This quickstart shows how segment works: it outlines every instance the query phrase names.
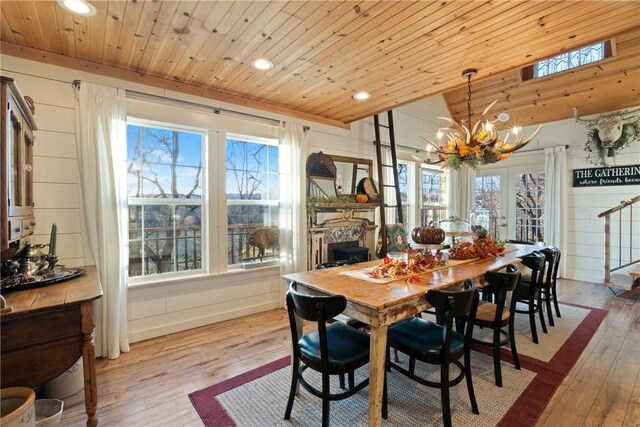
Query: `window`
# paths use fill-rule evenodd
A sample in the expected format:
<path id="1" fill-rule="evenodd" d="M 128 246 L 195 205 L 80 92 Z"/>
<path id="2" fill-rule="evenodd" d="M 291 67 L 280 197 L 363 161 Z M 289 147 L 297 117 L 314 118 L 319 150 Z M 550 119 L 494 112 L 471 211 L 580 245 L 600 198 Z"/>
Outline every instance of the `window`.
<path id="1" fill-rule="evenodd" d="M 202 223 L 204 202 L 203 179 L 203 148 L 206 143 L 205 133 L 201 131 L 174 128 L 157 123 L 149 124 L 128 122 L 127 131 L 129 239 L 129 277 L 134 277 L 203 269 L 202 258 Z"/>
<path id="2" fill-rule="evenodd" d="M 402 207 L 402 211 L 405 228 L 406 230 L 409 219 L 409 199 L 410 201 L 409 192 L 409 165 L 406 163 L 398 163 L 398 184 L 401 198 L 400 203 Z M 396 208 L 394 215 L 395 220 L 394 223 L 400 223 Z"/>
<path id="3" fill-rule="evenodd" d="M 541 242 L 545 239 L 543 235 L 544 229 L 544 187 L 545 183 L 544 172 L 534 172 L 532 173 L 520 173 L 516 174 L 516 217 L 515 232 L 516 240 Z"/>
<path id="4" fill-rule="evenodd" d="M 476 177 L 475 200 L 475 205 L 489 209 L 490 215 L 490 227 L 489 234 L 495 239 L 500 239 L 499 220 L 501 213 L 501 193 L 500 195 L 501 182 L 500 175 L 490 175 L 488 176 L 484 176 Z"/>
<path id="5" fill-rule="evenodd" d="M 428 226 L 431 221 L 436 225 L 442 218 L 443 213 L 446 209 L 446 202 L 445 191 L 446 185 L 444 171 L 422 167 L 420 171 L 421 183 L 421 191 L 422 199 L 420 215 L 420 226 Z"/>
<path id="6" fill-rule="evenodd" d="M 523 70 L 523 80 L 542 77 L 557 73 L 588 64 L 599 61 L 612 55 L 611 41 L 604 41 L 581 48 L 573 51 L 567 52 L 545 60 L 540 61 L 531 66 L 527 67 Z"/>
<path id="7" fill-rule="evenodd" d="M 278 151 L 277 141 L 228 134 L 226 141 L 226 187 L 227 201 L 228 253 L 228 265 L 258 261 L 279 258 L 278 230 L 278 202 L 279 196 Z"/>

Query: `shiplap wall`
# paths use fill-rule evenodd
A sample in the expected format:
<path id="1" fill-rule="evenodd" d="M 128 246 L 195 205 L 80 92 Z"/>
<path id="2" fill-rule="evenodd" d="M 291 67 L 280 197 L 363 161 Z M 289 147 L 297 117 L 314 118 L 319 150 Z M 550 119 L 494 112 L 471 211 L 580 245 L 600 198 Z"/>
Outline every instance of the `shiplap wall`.
<path id="1" fill-rule="evenodd" d="M 70 83 L 76 79 L 179 99 L 213 105 L 294 122 L 303 122 L 263 112 L 247 110 L 241 107 L 68 69 L 4 55 L 0 57 L 0 68 L 3 75 L 15 78 L 23 94 L 31 96 L 35 100 L 37 130 L 34 165 L 37 228 L 31 242 L 48 242 L 51 223 L 58 224 L 58 251 L 61 263 L 71 267 L 84 265 L 80 220 L 78 165 L 75 144 L 75 122 L 74 95 Z M 132 342 L 278 307 L 280 303 L 280 289 L 283 285 L 277 266 L 253 270 L 240 270 L 150 285 L 130 287 L 128 298 L 128 328 Z M 350 131 L 312 123 L 302 123 L 310 126 L 308 153 L 323 150 L 327 153 L 367 158 L 374 158 L 372 118 L 354 123 Z M 437 125 L 435 116 L 446 115 L 446 108 L 441 98 L 437 97 L 401 108 L 395 115 L 398 144 L 420 147 L 420 137 L 433 132 Z"/>

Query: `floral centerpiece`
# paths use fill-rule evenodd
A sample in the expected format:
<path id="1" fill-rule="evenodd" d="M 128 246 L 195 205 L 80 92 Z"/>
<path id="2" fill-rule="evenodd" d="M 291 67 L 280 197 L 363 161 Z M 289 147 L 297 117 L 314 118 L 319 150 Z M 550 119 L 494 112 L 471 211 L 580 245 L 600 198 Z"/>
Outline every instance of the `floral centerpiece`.
<path id="1" fill-rule="evenodd" d="M 371 271 L 366 273 L 369 277 L 377 279 L 398 279 L 408 277 L 408 282 L 414 282 L 418 280 L 418 276 L 427 272 L 437 267 L 446 265 L 446 260 L 438 249 L 435 254 L 430 251 L 409 250 L 405 251 L 407 254 L 407 259 L 392 258 L 388 256 L 381 260 L 380 264 Z"/>
<path id="2" fill-rule="evenodd" d="M 482 238 L 474 238 L 473 242 L 464 242 L 450 249 L 449 254 L 449 258 L 455 260 L 465 260 L 478 258 L 481 259 L 490 256 L 497 256 L 505 251 L 505 241 L 495 241 L 489 236 Z"/>

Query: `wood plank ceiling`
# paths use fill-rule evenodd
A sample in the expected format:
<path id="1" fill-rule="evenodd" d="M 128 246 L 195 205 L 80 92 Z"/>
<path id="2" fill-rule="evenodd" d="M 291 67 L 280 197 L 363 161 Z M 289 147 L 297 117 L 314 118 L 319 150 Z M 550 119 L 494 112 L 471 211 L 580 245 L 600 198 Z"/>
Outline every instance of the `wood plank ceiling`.
<path id="1" fill-rule="evenodd" d="M 459 75 L 464 68 L 478 68 L 477 84 L 484 83 L 489 97 L 501 92 L 497 85 L 518 86 L 514 71 L 538 60 L 638 28 L 639 1 L 311 1 L 91 1 L 98 13 L 92 17 L 73 16 L 54 1 L 4 1 L 0 2 L 2 53 L 99 73 L 337 125 L 348 123 L 428 96 L 445 93 L 454 113 L 459 114 L 460 91 L 466 82 Z M 265 72 L 252 69 L 249 62 L 260 57 L 273 61 L 274 68 Z M 527 104 L 544 92 L 529 87 L 522 92 Z M 371 99 L 365 102 L 352 100 L 353 93 L 363 90 L 371 93 Z M 637 36 L 627 41 L 636 52 L 631 68 L 637 76 Z M 536 121 L 540 109 L 522 116 Z M 555 87 L 549 96 L 559 96 Z M 515 96 L 508 100 L 515 106 Z"/>

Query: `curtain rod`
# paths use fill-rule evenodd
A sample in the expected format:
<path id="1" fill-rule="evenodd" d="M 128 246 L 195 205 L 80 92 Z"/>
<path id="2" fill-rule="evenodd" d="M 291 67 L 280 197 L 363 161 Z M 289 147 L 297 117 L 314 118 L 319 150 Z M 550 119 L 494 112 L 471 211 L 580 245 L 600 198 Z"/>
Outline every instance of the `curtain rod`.
<path id="1" fill-rule="evenodd" d="M 519 153 L 523 153 L 532 152 L 541 151 L 545 150 L 544 146 L 543 148 L 537 148 L 528 150 L 516 151 L 515 150 L 514 154 Z M 564 144 L 565 149 L 569 149 L 570 147 L 571 146 Z M 548 148 L 554 148 L 552 147 L 545 147 Z"/>
<path id="2" fill-rule="evenodd" d="M 255 121 L 261 121 L 273 125 L 278 125 L 282 122 L 279 120 L 267 117 L 219 107 L 211 106 L 195 102 L 175 99 L 163 96 L 130 90 L 126 90 L 127 95 L 135 98 L 142 99 L 152 100 L 200 109 L 204 109 L 208 112 L 213 111 L 214 114 L 219 115 L 227 115 L 245 119 L 251 119 Z M 80 88 L 81 80 L 74 80 L 71 85 L 76 88 Z M 303 128 L 305 132 L 311 130 L 310 126 L 304 125 Z M 282 124 L 287 124 L 283 120 Z"/>

